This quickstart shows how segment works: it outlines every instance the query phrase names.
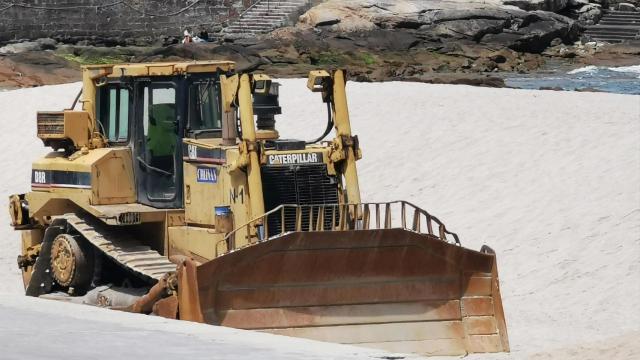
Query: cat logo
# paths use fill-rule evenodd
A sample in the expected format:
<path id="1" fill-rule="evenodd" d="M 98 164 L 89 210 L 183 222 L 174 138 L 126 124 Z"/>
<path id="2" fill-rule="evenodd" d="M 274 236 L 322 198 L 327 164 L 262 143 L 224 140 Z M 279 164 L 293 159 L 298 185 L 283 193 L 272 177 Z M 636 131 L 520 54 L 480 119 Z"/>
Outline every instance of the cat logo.
<path id="1" fill-rule="evenodd" d="M 268 165 L 277 165 L 300 164 L 309 164 L 322 163 L 323 161 L 322 153 L 296 153 L 292 154 L 273 154 L 268 156 Z"/>
<path id="2" fill-rule="evenodd" d="M 199 156 L 197 156 L 198 151 L 197 150 L 197 146 L 189 144 L 188 144 L 187 148 L 188 158 L 191 159 L 195 159 Z"/>

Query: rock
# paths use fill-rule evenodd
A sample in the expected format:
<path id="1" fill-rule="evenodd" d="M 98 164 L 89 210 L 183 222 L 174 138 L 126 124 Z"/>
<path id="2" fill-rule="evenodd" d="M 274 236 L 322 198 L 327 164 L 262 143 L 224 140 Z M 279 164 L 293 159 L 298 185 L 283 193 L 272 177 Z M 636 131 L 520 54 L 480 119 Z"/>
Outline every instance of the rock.
<path id="1" fill-rule="evenodd" d="M 610 3 L 610 1 L 608 0 L 590 0 L 589 2 L 593 4 L 595 4 L 599 5 L 603 8 L 608 8 Z"/>
<path id="2" fill-rule="evenodd" d="M 299 17 L 299 26 L 303 27 L 318 27 L 331 26 L 333 31 L 340 32 L 348 32 L 369 31 L 378 28 L 370 21 L 358 10 L 362 8 L 355 5 L 340 5 L 328 3 L 330 4 L 322 4 L 311 9 Z M 358 4 L 361 6 L 364 4 Z"/>
<path id="3" fill-rule="evenodd" d="M 29 41 L 27 42 L 22 42 L 13 44 L 9 44 L 0 48 L 0 54 L 18 54 L 26 52 L 37 51 L 43 50 L 42 46 L 38 42 L 34 41 Z"/>
<path id="4" fill-rule="evenodd" d="M 609 6 L 612 8 L 617 8 L 617 4 L 618 5 L 622 3 L 625 3 L 634 5 L 636 7 L 640 7 L 640 0 L 609 0 Z"/>
<path id="5" fill-rule="evenodd" d="M 479 72 L 490 72 L 497 68 L 498 64 L 490 59 L 483 58 L 476 60 L 471 66 L 472 69 Z"/>
<path id="6" fill-rule="evenodd" d="M 401 31 L 387 31 L 378 29 L 366 33 L 366 36 L 354 38 L 357 44 L 368 49 L 379 50 L 402 51 L 406 51 L 416 46 L 421 41 L 416 35 L 409 32 Z"/>
<path id="7" fill-rule="evenodd" d="M 57 47 L 57 41 L 53 39 L 49 38 L 41 38 L 36 40 L 36 42 L 40 47 L 43 50 L 55 50 Z"/>
<path id="8" fill-rule="evenodd" d="M 8 54 L 4 56 L 0 56 L 0 88 L 5 87 L 29 87 L 38 86 L 46 84 L 56 84 L 72 82 L 81 80 L 81 73 L 78 65 L 56 55 L 51 51 L 28 51 L 15 54 Z"/>
<path id="9" fill-rule="evenodd" d="M 478 86 L 483 87 L 502 88 L 507 87 L 503 79 L 495 76 L 477 75 L 471 76 L 467 74 L 423 74 L 418 76 L 405 78 L 404 81 L 419 82 L 434 84 L 442 84 L 465 85 Z"/>
<path id="10" fill-rule="evenodd" d="M 583 6 L 576 10 L 571 10 L 572 17 L 577 20 L 580 24 L 585 25 L 594 25 L 599 22 L 603 15 L 603 11 L 601 6 L 597 4 L 589 4 Z"/>
<path id="11" fill-rule="evenodd" d="M 266 49 L 262 51 L 258 51 L 261 57 L 265 58 L 272 64 L 295 64 L 301 61 L 300 55 L 297 51 L 293 45 L 289 45 L 287 46 L 273 46 Z"/>
<path id="12" fill-rule="evenodd" d="M 340 33 L 369 32 L 382 29 L 387 30 L 414 32 L 426 43 L 457 41 L 471 41 L 479 43 L 487 43 L 498 44 L 525 52 L 541 53 L 553 39 L 560 38 L 563 43 L 572 43 L 579 39 L 579 25 L 567 17 L 549 12 L 541 11 L 528 12 L 508 6 L 500 6 L 477 1 L 459 2 L 434 0 L 430 1 L 419 1 L 399 0 L 395 1 L 373 0 L 352 0 L 347 3 L 337 0 L 328 0 L 311 9 L 300 18 L 299 29 L 317 27 L 322 23 L 329 23 L 337 17 L 341 21 L 329 27 L 329 31 Z M 569 0 L 557 1 L 547 0 L 546 8 L 561 8 L 567 5 Z"/>
<path id="13" fill-rule="evenodd" d="M 586 87 L 584 88 L 575 88 L 574 91 L 579 92 L 606 92 L 603 90 L 591 87 Z"/>
<path id="14" fill-rule="evenodd" d="M 485 35 L 501 33 L 508 24 L 508 20 L 498 19 L 470 19 L 468 20 L 458 20 L 443 22 L 432 29 L 437 35 L 442 36 L 456 38 L 468 38 L 474 41 L 480 41 Z"/>
<path id="15" fill-rule="evenodd" d="M 571 7 L 582 7 L 582 6 L 590 4 L 590 1 L 588 0 L 569 0 L 568 5 Z"/>
<path id="16" fill-rule="evenodd" d="M 566 17 L 553 13 L 541 11 L 529 12 L 527 17 L 514 20 L 511 29 L 495 35 L 489 34 L 482 39 L 483 42 L 503 44 L 514 50 L 521 52 L 540 53 L 546 49 L 552 42 L 556 38 L 560 39 L 563 44 L 571 44 L 579 39 L 580 31 L 580 26 L 574 21 Z"/>
<path id="17" fill-rule="evenodd" d="M 315 27 L 322 26 L 328 26 L 340 23 L 341 21 L 340 14 L 329 10 L 327 11 L 308 12 L 300 17 L 300 22 L 308 24 Z"/>
<path id="18" fill-rule="evenodd" d="M 572 46 L 570 47 L 561 44 L 557 46 L 546 49 L 543 53 L 543 55 L 553 57 L 570 58 L 574 58 L 579 54 L 577 53 L 578 49 Z"/>
<path id="19" fill-rule="evenodd" d="M 556 47 L 562 45 L 562 39 L 558 38 L 554 38 L 549 45 L 551 47 Z"/>
<path id="20" fill-rule="evenodd" d="M 624 11 L 637 12 L 639 11 L 637 7 L 633 4 L 629 3 L 620 3 L 616 5 L 616 10 L 620 11 Z"/>
<path id="21" fill-rule="evenodd" d="M 568 4 L 570 0 L 505 0 L 502 4 L 508 5 L 515 6 L 523 10 L 528 11 L 536 11 L 540 10 L 545 11 L 557 12 L 564 9 Z"/>

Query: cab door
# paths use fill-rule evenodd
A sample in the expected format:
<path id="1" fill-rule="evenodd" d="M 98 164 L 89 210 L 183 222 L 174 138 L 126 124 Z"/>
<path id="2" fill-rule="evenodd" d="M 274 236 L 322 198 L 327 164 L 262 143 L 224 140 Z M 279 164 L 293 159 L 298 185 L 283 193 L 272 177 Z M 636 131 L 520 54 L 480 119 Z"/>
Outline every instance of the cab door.
<path id="1" fill-rule="evenodd" d="M 182 208 L 182 165 L 180 153 L 181 149 L 181 123 L 182 113 L 178 93 L 178 84 L 171 81 L 138 81 L 135 86 L 136 96 L 136 117 L 141 120 L 137 122 L 135 141 L 135 154 L 138 202 L 157 208 Z"/>

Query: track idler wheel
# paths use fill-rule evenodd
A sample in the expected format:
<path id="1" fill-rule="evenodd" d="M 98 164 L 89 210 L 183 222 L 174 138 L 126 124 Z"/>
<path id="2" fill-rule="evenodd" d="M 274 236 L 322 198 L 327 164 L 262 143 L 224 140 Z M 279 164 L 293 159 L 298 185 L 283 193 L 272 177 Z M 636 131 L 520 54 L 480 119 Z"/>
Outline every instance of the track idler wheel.
<path id="1" fill-rule="evenodd" d="M 60 234 L 53 240 L 51 250 L 51 268 L 53 277 L 58 284 L 64 287 L 75 288 L 87 288 L 90 284 L 93 277 L 94 265 L 94 257 L 93 248 L 79 235 L 74 236 L 67 234 Z"/>

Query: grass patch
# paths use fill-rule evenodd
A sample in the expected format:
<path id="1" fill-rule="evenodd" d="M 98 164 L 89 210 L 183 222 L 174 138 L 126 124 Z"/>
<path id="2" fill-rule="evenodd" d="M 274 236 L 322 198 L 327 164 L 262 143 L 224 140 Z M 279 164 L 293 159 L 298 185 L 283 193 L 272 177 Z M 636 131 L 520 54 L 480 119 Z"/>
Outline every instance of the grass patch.
<path id="1" fill-rule="evenodd" d="M 349 63 L 348 58 L 344 55 L 339 53 L 333 52 L 322 52 L 320 53 L 314 55 L 316 56 L 311 56 L 311 64 L 319 66 L 338 66 L 343 65 Z"/>
<path id="2" fill-rule="evenodd" d="M 115 56 L 83 55 L 77 55 L 69 53 L 63 54 L 56 54 L 59 56 L 69 61 L 77 63 L 81 65 L 97 65 L 108 64 L 121 63 L 128 62 L 128 56 Z"/>
<path id="3" fill-rule="evenodd" d="M 376 64 L 379 60 L 373 55 L 366 52 L 346 52 L 326 51 L 324 52 L 320 52 L 310 55 L 310 59 L 311 65 L 323 67 L 359 66 L 371 66 Z"/>
<path id="4" fill-rule="evenodd" d="M 361 56 L 362 60 L 367 66 L 374 65 L 376 62 L 376 60 L 374 56 L 368 53 L 363 53 Z"/>

